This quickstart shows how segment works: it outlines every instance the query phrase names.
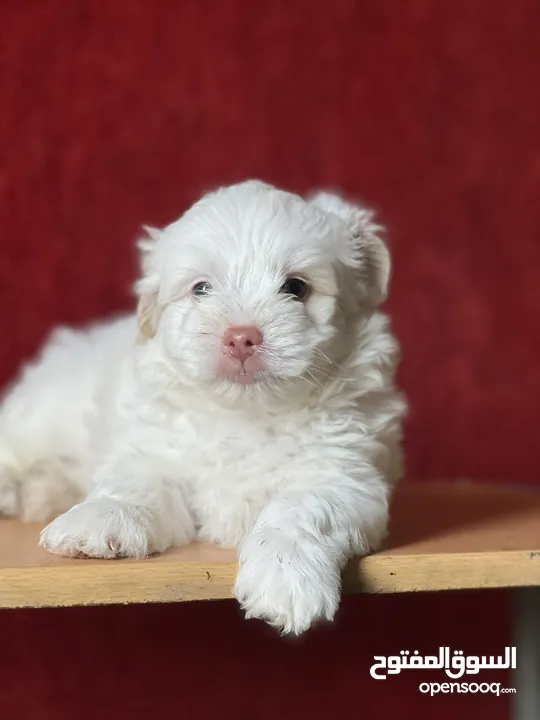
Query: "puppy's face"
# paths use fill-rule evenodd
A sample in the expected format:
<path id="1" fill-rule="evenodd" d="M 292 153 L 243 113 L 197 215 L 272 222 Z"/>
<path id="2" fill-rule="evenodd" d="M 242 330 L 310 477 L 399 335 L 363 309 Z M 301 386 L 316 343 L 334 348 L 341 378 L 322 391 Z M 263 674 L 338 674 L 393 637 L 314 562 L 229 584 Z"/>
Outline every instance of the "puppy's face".
<path id="1" fill-rule="evenodd" d="M 321 372 L 326 377 L 347 343 L 348 320 L 364 307 L 377 304 L 385 290 L 388 272 L 388 253 L 369 223 L 371 215 L 330 195 L 321 194 L 309 201 L 253 180 L 208 194 L 178 221 L 143 242 L 143 276 L 137 286 L 140 295 L 139 318 L 141 340 L 157 343 L 167 362 L 174 364 L 178 377 L 184 384 L 206 386 L 214 392 L 229 393 L 291 390 L 291 383 L 314 383 Z"/>

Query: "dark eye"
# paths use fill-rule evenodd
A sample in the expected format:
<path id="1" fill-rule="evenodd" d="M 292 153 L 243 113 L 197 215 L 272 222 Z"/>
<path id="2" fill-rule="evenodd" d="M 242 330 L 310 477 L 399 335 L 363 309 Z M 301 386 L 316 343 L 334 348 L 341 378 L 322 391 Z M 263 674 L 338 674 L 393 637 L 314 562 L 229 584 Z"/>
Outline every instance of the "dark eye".
<path id="1" fill-rule="evenodd" d="M 192 292 L 195 296 L 200 297 L 208 295 L 212 289 L 212 285 L 207 281 L 202 281 L 195 284 L 192 288 Z"/>
<path id="2" fill-rule="evenodd" d="M 280 289 L 280 292 L 286 294 L 294 296 L 296 299 L 301 300 L 305 299 L 309 291 L 309 287 L 307 283 L 303 280 L 299 278 L 290 278 L 284 283 Z"/>

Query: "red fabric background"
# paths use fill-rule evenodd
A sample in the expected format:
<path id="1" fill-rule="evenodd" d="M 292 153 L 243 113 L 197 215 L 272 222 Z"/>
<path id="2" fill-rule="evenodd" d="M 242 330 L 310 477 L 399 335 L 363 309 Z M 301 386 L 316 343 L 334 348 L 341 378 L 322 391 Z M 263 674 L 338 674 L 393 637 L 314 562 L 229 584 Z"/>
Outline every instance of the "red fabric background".
<path id="1" fill-rule="evenodd" d="M 0 379 L 6 381 L 58 321 L 79 322 L 127 306 L 134 269 L 132 241 L 141 223 L 163 224 L 175 218 L 202 189 L 256 175 L 299 191 L 322 185 L 339 187 L 377 207 L 389 228 L 396 263 L 391 309 L 405 353 L 401 379 L 413 407 L 406 433 L 410 474 L 421 480 L 436 476 L 538 482 L 540 407 L 540 293 L 539 128 L 540 4 L 537 0 L 408 0 L 334 0 L 333 4 L 304 0 L 181 0 L 111 2 L 76 0 L 3 0 L 0 4 L 0 299 L 3 341 L 0 345 Z M 411 676 L 377 684 L 367 674 L 372 655 L 417 645 L 420 650 L 447 643 L 474 651 L 497 653 L 508 639 L 502 595 L 465 595 L 348 599 L 337 626 L 294 643 L 277 640 L 262 626 L 241 621 L 233 604 L 0 613 L 0 713 L 5 717 L 58 719 L 175 717 L 298 718 L 357 716 L 386 720 L 399 712 L 419 718 L 507 717 L 507 701 L 501 698 L 423 697 Z"/>

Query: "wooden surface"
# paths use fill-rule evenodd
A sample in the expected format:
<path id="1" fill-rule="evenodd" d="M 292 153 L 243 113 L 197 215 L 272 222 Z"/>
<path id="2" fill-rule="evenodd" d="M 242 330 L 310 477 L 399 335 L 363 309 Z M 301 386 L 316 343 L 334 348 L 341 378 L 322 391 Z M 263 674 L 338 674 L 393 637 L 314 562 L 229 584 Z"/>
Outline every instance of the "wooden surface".
<path id="1" fill-rule="evenodd" d="M 384 551 L 363 559 L 351 561 L 344 574 L 344 589 L 350 592 L 385 593 L 540 585 L 540 492 L 464 484 L 427 483 L 401 487 L 396 495 L 392 511 L 391 534 Z M 230 597 L 236 571 L 235 552 L 206 545 L 196 544 L 141 561 L 124 560 L 110 561 L 66 559 L 50 555 L 37 546 L 39 527 L 0 519 L 0 607 L 26 607 L 145 602 L 169 602 Z"/>

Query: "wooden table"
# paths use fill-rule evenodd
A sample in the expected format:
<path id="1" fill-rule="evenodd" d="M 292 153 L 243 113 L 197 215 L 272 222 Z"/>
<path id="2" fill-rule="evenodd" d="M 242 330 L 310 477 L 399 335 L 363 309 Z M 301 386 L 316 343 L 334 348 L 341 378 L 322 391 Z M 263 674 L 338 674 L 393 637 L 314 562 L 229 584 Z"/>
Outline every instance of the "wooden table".
<path id="1" fill-rule="evenodd" d="M 515 717 L 521 720 L 538 720 L 540 716 L 540 520 L 540 493 L 533 490 L 455 482 L 403 485 L 396 495 L 393 505 L 390 536 L 383 550 L 369 557 L 352 560 L 343 574 L 345 592 L 392 593 L 465 589 L 516 588 L 516 634 L 514 643 L 519 649 L 519 661 L 516 676 Z M 230 598 L 236 572 L 236 552 L 207 545 L 195 544 L 140 561 L 127 560 L 111 561 L 65 559 L 52 556 L 37 546 L 39 527 L 0 519 L 0 608 L 181 601 Z"/>

